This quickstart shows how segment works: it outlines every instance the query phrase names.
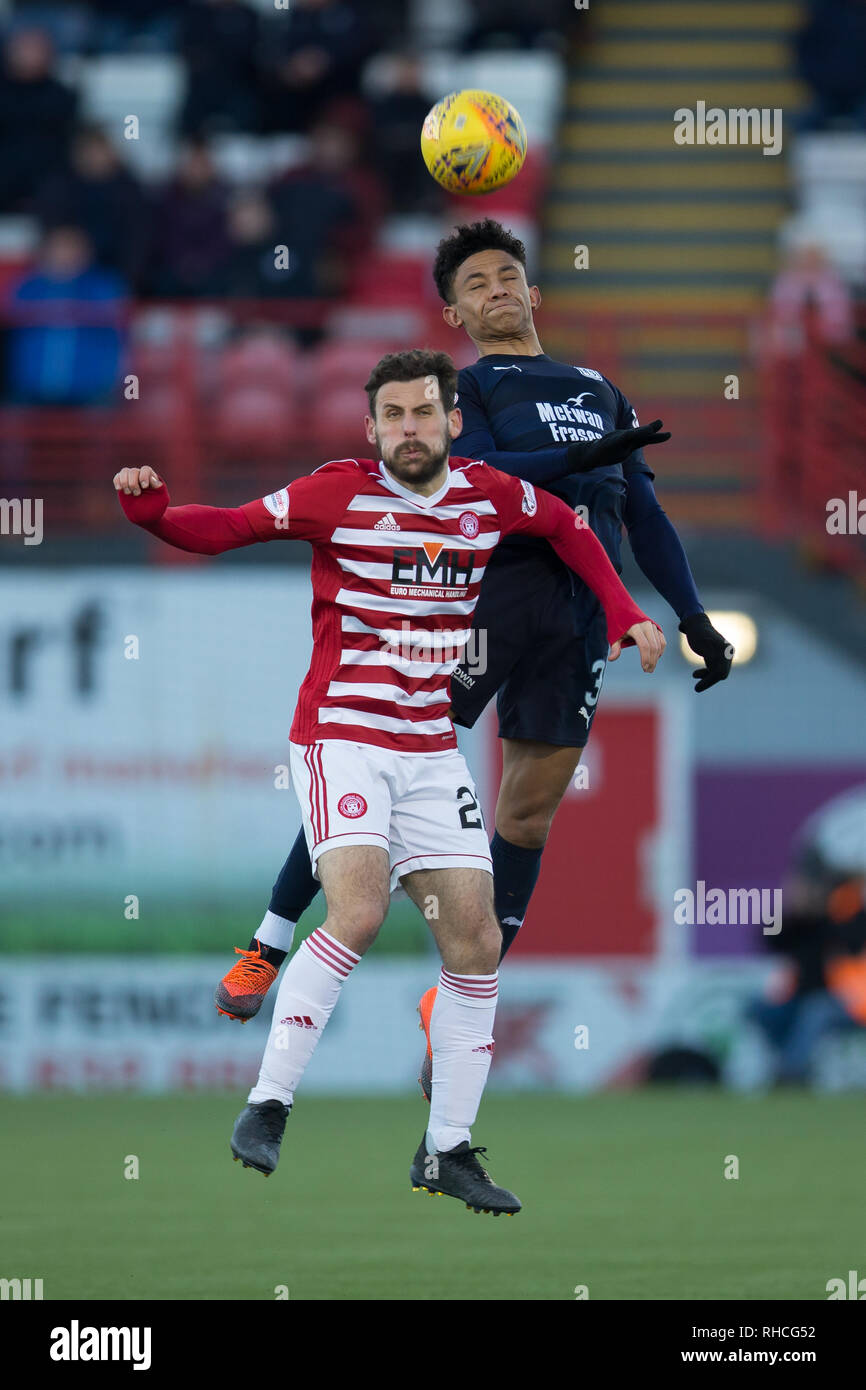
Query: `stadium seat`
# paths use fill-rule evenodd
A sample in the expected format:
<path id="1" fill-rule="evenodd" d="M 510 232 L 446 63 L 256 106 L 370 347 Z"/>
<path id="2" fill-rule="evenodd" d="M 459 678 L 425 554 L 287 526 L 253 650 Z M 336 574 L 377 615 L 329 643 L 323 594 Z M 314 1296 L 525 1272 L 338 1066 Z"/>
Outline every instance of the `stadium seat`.
<path id="1" fill-rule="evenodd" d="M 374 251 L 357 265 L 349 287 L 348 298 L 350 303 L 401 305 L 420 305 L 436 296 L 430 273 L 430 254 L 396 254 L 390 251 Z"/>
<path id="2" fill-rule="evenodd" d="M 251 333 L 223 351 L 216 360 L 208 393 L 213 413 L 213 422 L 222 442 L 237 446 L 247 439 L 279 449 L 284 447 L 289 433 L 297 433 L 301 423 L 301 399 L 297 368 L 300 354 L 293 342 L 277 333 L 265 330 Z"/>
<path id="3" fill-rule="evenodd" d="M 256 332 L 250 334 L 225 350 L 219 360 L 220 389 L 226 391 L 257 384 L 282 391 L 288 397 L 296 396 L 297 366 L 300 354 L 293 341 L 278 334 L 266 331 Z"/>
<path id="4" fill-rule="evenodd" d="M 442 234 L 441 217 L 425 213 L 405 213 L 392 215 L 385 219 L 379 231 L 377 241 L 378 251 L 401 255 L 425 256 L 429 260 Z"/>
<path id="5" fill-rule="evenodd" d="M 217 170 L 227 181 L 235 185 L 264 184 L 302 163 L 308 150 L 308 142 L 304 137 L 292 135 L 261 136 L 234 133 L 213 136 L 210 146 Z"/>
<path id="6" fill-rule="evenodd" d="M 448 48 L 457 44 L 471 21 L 471 8 L 467 0 L 437 0 L 437 4 L 431 6 L 427 0 L 409 0 L 409 26 L 420 49 L 426 50 L 430 47 L 441 47 Z M 451 90 L 449 85 L 437 87 L 439 91 Z M 449 54 L 449 60 L 453 62 L 453 55 Z"/>
<path id="7" fill-rule="evenodd" d="M 153 421 L 163 421 L 174 418 L 185 405 L 184 391 L 178 383 L 167 378 L 153 380 L 145 378 L 142 373 L 141 378 L 143 384 L 139 400 L 136 408 L 139 413 L 137 418 L 145 417 Z"/>
<path id="8" fill-rule="evenodd" d="M 360 390 L 372 367 L 379 358 L 389 351 L 396 350 L 394 341 L 359 338 L 340 338 L 328 342 L 314 353 L 311 359 L 309 389 L 323 391 L 350 386 Z"/>
<path id="9" fill-rule="evenodd" d="M 76 83 L 82 95 L 82 116 L 103 126 L 136 172 L 147 178 L 160 177 L 166 174 L 171 166 L 176 118 L 185 88 L 185 70 L 180 58 L 170 55 L 105 56 L 83 60 L 76 65 Z M 124 138 L 124 120 L 131 115 L 137 116 L 141 127 L 138 140 Z"/>
<path id="10" fill-rule="evenodd" d="M 365 374 L 358 377 L 353 384 L 334 385 L 327 379 L 323 379 L 318 390 L 314 387 L 307 400 L 307 415 L 304 432 L 322 459 L 338 457 L 372 449 L 366 444 L 363 428 L 363 418 L 368 408 L 362 383 L 367 379 Z"/>
<path id="11" fill-rule="evenodd" d="M 810 241 L 822 246 L 842 274 L 853 283 L 866 283 L 866 134 L 851 133 L 823 133 L 801 136 L 793 149 L 792 168 L 799 197 L 799 210 L 783 229 L 782 242 Z"/>
<path id="12" fill-rule="evenodd" d="M 299 412 L 292 396 L 270 385 L 250 383 L 228 391 L 221 397 L 212 421 L 222 443 L 236 447 L 248 440 L 258 445 L 270 443 L 275 451 L 283 450 L 291 436 L 297 433 L 300 422 Z"/>

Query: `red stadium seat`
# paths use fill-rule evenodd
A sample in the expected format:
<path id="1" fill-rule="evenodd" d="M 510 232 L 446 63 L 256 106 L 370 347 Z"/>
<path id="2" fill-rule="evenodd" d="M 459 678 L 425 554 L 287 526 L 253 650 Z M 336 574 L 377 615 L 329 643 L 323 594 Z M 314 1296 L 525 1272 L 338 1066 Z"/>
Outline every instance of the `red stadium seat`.
<path id="1" fill-rule="evenodd" d="M 395 343 L 364 338 L 349 338 L 329 341 L 313 355 L 311 362 L 310 380 L 311 390 L 320 390 L 344 384 L 357 384 L 361 387 L 378 359 L 396 347 Z"/>
<path id="2" fill-rule="evenodd" d="M 285 338 L 265 331 L 248 336 L 224 350 L 219 359 L 218 374 L 218 389 L 221 393 L 242 386 L 266 386 L 294 398 L 297 394 L 297 386 L 300 354 L 294 343 Z"/>
<path id="3" fill-rule="evenodd" d="M 386 353 L 403 349 L 406 343 L 362 338 L 346 338 L 328 342 L 311 356 L 306 386 L 307 434 L 318 450 L 324 450 L 328 457 L 339 456 L 344 450 L 351 454 L 367 448 L 363 432 L 363 417 L 367 410 L 367 399 L 363 388 L 373 366 Z"/>
<path id="4" fill-rule="evenodd" d="M 351 303 L 420 306 L 436 297 L 431 275 L 429 255 L 405 254 L 381 251 L 371 253 L 358 264 L 350 284 L 348 298 Z"/>
<path id="5" fill-rule="evenodd" d="M 367 402 L 363 387 L 364 378 L 355 384 L 327 388 L 313 395 L 308 403 L 307 432 L 316 449 L 328 457 L 342 456 L 343 452 L 354 454 L 360 450 L 365 456 L 368 449 L 363 429 L 363 418 L 367 410 Z"/>
<path id="6" fill-rule="evenodd" d="M 290 440 L 298 434 L 302 420 L 299 368 L 300 354 L 293 341 L 276 331 L 264 328 L 254 330 L 225 349 L 216 360 L 211 397 L 211 421 L 218 447 L 239 448 L 251 444 L 270 453 L 283 451 Z"/>
<path id="7" fill-rule="evenodd" d="M 294 398 L 267 385 L 251 384 L 234 387 L 221 398 L 213 419 L 213 425 L 222 443 L 229 443 L 236 446 L 248 440 L 261 444 L 272 440 L 275 448 L 285 444 L 299 429 L 299 415 Z"/>

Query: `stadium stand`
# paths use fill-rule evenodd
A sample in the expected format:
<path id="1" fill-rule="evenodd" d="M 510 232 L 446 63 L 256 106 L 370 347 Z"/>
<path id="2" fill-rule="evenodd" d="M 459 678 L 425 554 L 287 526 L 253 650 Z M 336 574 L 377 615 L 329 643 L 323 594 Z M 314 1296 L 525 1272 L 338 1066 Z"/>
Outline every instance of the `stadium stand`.
<path id="1" fill-rule="evenodd" d="M 701 524 L 748 524 L 760 459 L 755 397 L 748 387 L 750 320 L 760 312 L 776 258 L 775 239 L 788 199 L 784 155 L 768 159 L 750 147 L 715 148 L 710 162 L 704 148 L 676 145 L 672 138 L 672 110 L 705 100 L 707 107 L 791 106 L 801 95 L 792 78 L 786 43 L 798 16 L 797 5 L 762 2 L 719 7 L 703 3 L 628 2 L 599 10 L 594 40 L 570 70 L 568 98 L 547 210 L 544 265 L 548 304 L 561 316 L 560 352 L 572 322 L 592 313 L 610 314 L 617 369 L 637 399 L 672 423 L 674 434 L 665 464 L 666 505 L 681 518 Z M 736 410 L 722 396 L 722 380 L 729 372 L 739 375 L 743 388 Z M 574 270 L 574 243 L 591 244 L 591 275 Z"/>
<path id="2" fill-rule="evenodd" d="M 66 417 L 83 459 L 99 456 L 96 434 L 137 455 L 160 436 L 186 489 L 205 466 L 222 495 L 247 449 L 246 477 L 270 482 L 274 458 L 290 477 L 357 445 L 357 416 L 367 369 L 381 351 L 413 341 L 443 347 L 468 362 L 468 345 L 444 329 L 429 272 L 432 249 L 451 224 L 484 211 L 513 227 L 542 271 L 544 347 L 553 355 L 588 362 L 624 383 L 639 409 L 663 416 L 674 432 L 665 457 L 665 504 L 676 521 L 701 530 L 760 527 L 767 538 L 795 537 L 821 556 L 814 487 L 848 487 L 862 442 L 856 393 L 863 369 L 860 290 L 866 277 L 866 137 L 856 122 L 810 108 L 802 46 L 815 15 L 793 0 L 762 0 L 719 8 L 706 0 L 631 0 L 601 8 L 577 34 L 556 4 L 540 7 L 529 33 L 518 6 L 392 4 L 377 9 L 378 43 L 344 0 L 301 6 L 274 49 L 274 13 L 265 3 L 226 5 L 225 28 L 209 33 L 207 3 L 183 7 L 182 23 L 159 4 L 137 6 L 135 15 L 80 6 L 76 23 L 55 7 L 14 7 L 10 32 L 41 26 L 56 47 L 29 40 L 34 73 L 65 111 L 88 123 L 48 182 L 7 192 L 0 215 L 0 277 L 10 334 L 9 298 L 36 259 L 41 227 L 69 220 L 100 231 L 96 262 L 119 269 L 133 289 L 123 367 L 139 380 L 134 413 L 119 381 L 114 408 Z M 521 177 L 478 207 L 441 193 L 415 156 L 420 115 L 441 91 L 465 85 L 500 87 L 523 113 L 531 149 Z M 673 145 L 670 106 L 700 99 L 723 107 L 772 104 L 804 115 L 776 158 L 739 146 L 707 152 Z M 0 444 L 6 468 L 52 484 L 52 443 L 57 422 L 16 404 L 7 350 Z M 336 106 L 332 78 L 277 74 L 274 55 L 291 65 L 297 34 L 316 31 L 343 77 Z M 833 407 L 855 423 L 848 446 L 823 405 L 800 433 L 789 414 L 790 381 L 825 380 Z M 240 63 L 256 69 L 263 110 L 217 100 L 234 25 L 242 35 Z M 309 112 L 299 121 L 276 88 L 283 80 L 309 85 Z M 81 153 L 106 138 L 117 152 L 100 174 L 81 168 Z M 832 551 L 855 574 L 863 563 L 859 537 Z M 590 247 L 591 276 L 575 268 L 578 245 Z M 286 244 L 290 272 L 274 269 L 274 249 Z M 740 382 L 735 410 L 721 388 L 731 376 Z M 138 116 L 138 138 L 125 138 L 131 112 Z M 136 235 L 126 225 L 137 196 Z M 83 524 L 73 506 L 69 528 Z M 358 40 L 349 56 L 344 33 Z"/>

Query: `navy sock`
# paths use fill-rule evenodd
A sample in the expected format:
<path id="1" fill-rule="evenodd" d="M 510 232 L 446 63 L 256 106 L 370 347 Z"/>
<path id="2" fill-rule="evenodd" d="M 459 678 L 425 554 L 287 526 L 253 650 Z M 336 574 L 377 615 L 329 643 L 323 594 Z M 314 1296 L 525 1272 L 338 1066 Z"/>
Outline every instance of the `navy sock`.
<path id="1" fill-rule="evenodd" d="M 514 940 L 525 916 L 539 875 L 543 848 L 533 849 L 517 846 L 504 839 L 495 831 L 490 845 L 493 864 L 495 908 L 503 934 L 503 944 L 500 960 L 504 957 Z"/>
<path id="2" fill-rule="evenodd" d="M 291 922 L 298 922 L 320 890 L 321 885 L 313 875 L 304 832 L 300 830 L 288 857 L 273 887 L 269 910 Z"/>
<path id="3" fill-rule="evenodd" d="M 286 957 L 288 952 L 280 950 L 275 947 L 259 941 L 257 937 L 253 937 L 250 942 L 248 948 L 251 952 L 258 950 L 261 959 L 279 969 Z"/>

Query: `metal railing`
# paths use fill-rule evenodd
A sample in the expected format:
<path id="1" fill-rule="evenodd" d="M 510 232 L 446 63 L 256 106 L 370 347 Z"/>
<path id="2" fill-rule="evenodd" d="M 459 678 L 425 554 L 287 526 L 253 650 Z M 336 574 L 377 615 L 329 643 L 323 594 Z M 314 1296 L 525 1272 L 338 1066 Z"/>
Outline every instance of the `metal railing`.
<path id="1" fill-rule="evenodd" d="M 119 515 L 109 480 L 120 467 L 153 464 L 166 473 L 174 498 L 232 505 L 269 492 L 327 460 L 363 449 L 364 379 L 382 350 L 421 345 L 447 349 L 461 365 L 474 357 L 470 342 L 445 326 L 435 308 L 406 306 L 403 319 L 385 309 L 359 306 L 347 332 L 344 305 L 271 301 L 133 305 L 117 328 L 122 344 L 120 379 L 111 399 L 79 408 L 8 403 L 0 408 L 0 496 L 41 496 L 52 534 L 98 536 L 117 529 Z M 866 445 L 866 348 L 828 349 L 809 333 L 800 351 L 781 357 L 756 352 L 754 326 L 739 315 L 593 313 L 584 317 L 542 311 L 538 323 L 545 350 L 555 358 L 601 371 L 622 386 L 644 421 L 661 415 L 674 437 L 651 455 L 661 499 L 675 521 L 701 527 L 757 528 L 770 537 L 812 534 L 826 542 L 826 501 L 861 486 Z M 832 552 L 858 564 L 863 541 L 855 536 Z M 731 373 L 737 377 L 737 393 L 725 393 Z M 85 305 L 76 322 L 94 323 Z M 162 560 L 179 557 L 158 546 Z"/>
<path id="2" fill-rule="evenodd" d="M 766 443 L 761 493 L 761 528 L 769 538 L 797 538 L 810 560 L 826 567 L 847 572 L 861 581 L 866 577 L 866 342 L 861 335 L 841 345 L 823 341 L 812 318 L 805 319 L 799 341 L 792 350 L 770 356 L 764 365 L 763 432 Z M 866 316 L 861 315 L 860 334 L 866 333 Z"/>

